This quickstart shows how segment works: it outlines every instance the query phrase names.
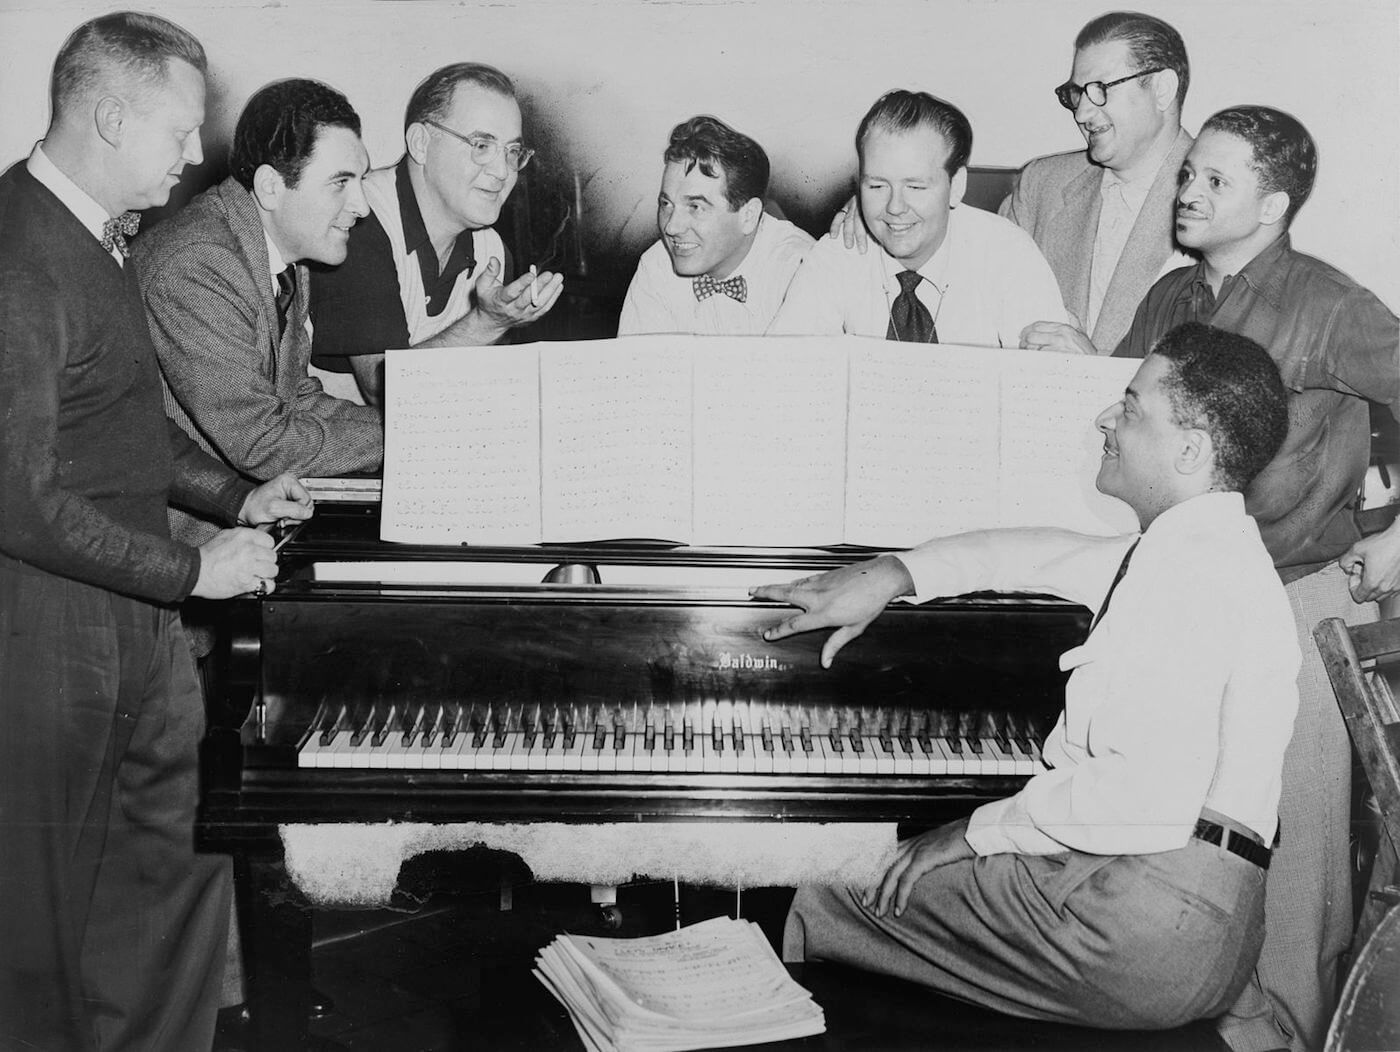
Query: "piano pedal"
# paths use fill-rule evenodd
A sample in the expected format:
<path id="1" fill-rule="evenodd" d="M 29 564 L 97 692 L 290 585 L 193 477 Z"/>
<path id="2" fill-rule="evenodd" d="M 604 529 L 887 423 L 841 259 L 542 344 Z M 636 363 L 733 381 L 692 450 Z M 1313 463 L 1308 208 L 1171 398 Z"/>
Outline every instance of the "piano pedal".
<path id="1" fill-rule="evenodd" d="M 590 901 L 596 906 L 599 922 L 607 931 L 619 931 L 623 923 L 623 914 L 617 903 L 617 887 L 613 885 L 590 885 Z"/>
<path id="2" fill-rule="evenodd" d="M 499 912 L 509 912 L 513 911 L 513 896 L 514 886 L 512 883 L 502 880 L 499 886 Z"/>

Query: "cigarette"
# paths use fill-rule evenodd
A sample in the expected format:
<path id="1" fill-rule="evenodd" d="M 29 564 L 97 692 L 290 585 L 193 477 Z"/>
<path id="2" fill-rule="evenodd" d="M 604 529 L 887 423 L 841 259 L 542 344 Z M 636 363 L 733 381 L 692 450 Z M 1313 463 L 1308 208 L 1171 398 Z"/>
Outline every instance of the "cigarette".
<path id="1" fill-rule="evenodd" d="M 536 265 L 531 264 L 529 269 L 531 278 L 530 291 L 530 299 L 532 307 L 538 307 L 538 274 Z"/>

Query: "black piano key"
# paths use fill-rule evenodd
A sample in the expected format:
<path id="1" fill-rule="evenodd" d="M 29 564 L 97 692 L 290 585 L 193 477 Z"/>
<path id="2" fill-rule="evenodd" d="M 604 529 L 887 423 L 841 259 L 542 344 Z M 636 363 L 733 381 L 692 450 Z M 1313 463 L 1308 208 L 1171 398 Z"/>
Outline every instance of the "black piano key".
<path id="1" fill-rule="evenodd" d="M 849 738 L 853 751 L 858 754 L 863 754 L 865 750 L 863 736 L 856 731 L 849 732 Z"/>
<path id="2" fill-rule="evenodd" d="M 839 754 L 845 751 L 839 733 L 834 727 L 828 734 L 828 738 L 833 752 Z"/>
<path id="3" fill-rule="evenodd" d="M 645 728 L 643 744 L 644 750 L 648 753 L 654 752 L 656 747 L 656 732 L 654 727 L 649 722 Z"/>
<path id="4" fill-rule="evenodd" d="M 770 727 L 765 725 L 761 730 L 761 736 L 762 746 L 765 752 L 772 753 L 774 749 L 773 735 Z M 784 747 L 787 751 L 791 752 L 790 743 L 785 742 Z"/>
<path id="5" fill-rule="evenodd" d="M 723 728 L 717 719 L 713 724 L 711 736 L 713 748 L 718 752 L 723 750 L 724 742 Z"/>
<path id="6" fill-rule="evenodd" d="M 799 733 L 799 739 L 802 750 L 808 754 L 812 753 L 814 749 L 809 728 L 803 727 Z"/>
<path id="7" fill-rule="evenodd" d="M 983 742 L 978 737 L 973 737 L 966 740 L 973 754 L 980 756 L 984 750 Z"/>
<path id="8" fill-rule="evenodd" d="M 956 754 L 961 755 L 963 751 L 963 740 L 955 735 L 951 735 L 946 739 L 951 751 Z"/>
<path id="9" fill-rule="evenodd" d="M 607 736 L 607 730 L 605 725 L 600 723 L 594 728 L 593 743 L 593 750 L 600 751 L 605 747 Z"/>

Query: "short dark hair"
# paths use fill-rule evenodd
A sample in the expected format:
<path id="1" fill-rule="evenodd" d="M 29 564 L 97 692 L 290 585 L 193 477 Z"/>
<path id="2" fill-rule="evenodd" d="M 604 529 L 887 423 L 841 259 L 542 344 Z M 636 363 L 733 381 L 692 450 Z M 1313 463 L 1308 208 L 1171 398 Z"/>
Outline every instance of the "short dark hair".
<path id="1" fill-rule="evenodd" d="M 966 116 L 955 106 L 928 93 L 898 89 L 887 92 L 879 98 L 861 120 L 856 133 L 855 142 L 858 156 L 863 160 L 864 139 L 873 131 L 902 132 L 925 126 L 935 129 L 948 144 L 950 152 L 944 166 L 950 177 L 966 165 L 970 156 L 973 138 L 972 128 Z"/>
<path id="2" fill-rule="evenodd" d="M 263 164 L 270 165 L 281 174 L 288 187 L 295 187 L 324 127 L 342 127 L 360 135 L 361 120 L 344 95 L 323 83 L 311 79 L 292 78 L 274 82 L 261 88 L 248 100 L 236 123 L 229 161 L 230 174 L 247 189 L 252 189 L 254 173 Z"/>
<path id="3" fill-rule="evenodd" d="M 114 79 L 125 80 L 143 94 L 159 89 L 168 79 L 168 63 L 172 60 L 184 61 L 202 74 L 207 74 L 207 58 L 201 43 L 185 29 L 161 17 L 137 12 L 115 12 L 86 22 L 71 33 L 60 49 L 55 61 L 50 84 L 50 104 L 55 118 L 96 91 L 108 88 Z"/>
<path id="4" fill-rule="evenodd" d="M 1163 381 L 1177 426 L 1203 428 L 1211 437 L 1215 452 L 1214 481 L 1217 488 L 1241 492 L 1277 454 L 1288 431 L 1288 397 L 1275 362 L 1259 344 L 1247 337 L 1197 322 L 1179 324 L 1160 338 L 1149 353 L 1172 362 L 1171 372 Z"/>
<path id="5" fill-rule="evenodd" d="M 1184 103 L 1190 80 L 1190 66 L 1184 43 L 1179 33 L 1168 23 L 1152 16 L 1136 12 L 1108 12 L 1092 20 L 1082 28 L 1075 41 L 1076 51 L 1102 43 L 1121 41 L 1127 44 L 1130 55 L 1140 70 L 1162 68 L 1174 70 L 1178 78 L 1177 101 L 1179 109 Z"/>
<path id="6" fill-rule="evenodd" d="M 726 198 L 732 211 L 736 211 L 753 198 L 763 199 L 767 191 L 770 172 L 769 159 L 760 144 L 712 116 L 698 115 L 678 125 L 672 130 L 664 156 L 664 163 L 684 163 L 686 173 L 696 167 L 705 175 L 715 179 L 722 173 L 726 180 Z"/>
<path id="7" fill-rule="evenodd" d="M 1289 206 L 1284 222 L 1289 225 L 1312 191 L 1317 169 L 1316 143 L 1304 126 L 1289 114 L 1263 106 L 1250 105 L 1229 108 L 1214 114 L 1202 126 L 1202 131 L 1217 130 L 1236 136 L 1250 145 L 1253 157 L 1251 167 L 1258 177 L 1260 189 L 1263 193 L 1284 192 L 1289 195 Z"/>
<path id="8" fill-rule="evenodd" d="M 507 75 L 494 67 L 480 63 L 460 62 L 442 67 L 428 75 L 413 91 L 405 111 L 404 126 L 405 131 L 413 124 L 444 117 L 451 105 L 454 92 L 459 84 L 469 83 L 512 99 L 516 97 L 515 85 Z"/>

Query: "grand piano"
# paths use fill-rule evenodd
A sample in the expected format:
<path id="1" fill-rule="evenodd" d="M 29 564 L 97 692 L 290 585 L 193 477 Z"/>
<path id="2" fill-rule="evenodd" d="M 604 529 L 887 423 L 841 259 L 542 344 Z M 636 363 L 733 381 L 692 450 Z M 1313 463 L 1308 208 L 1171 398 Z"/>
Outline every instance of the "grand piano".
<path id="1" fill-rule="evenodd" d="M 891 822 L 931 826 L 1015 791 L 1040 766 L 1039 745 L 1063 703 L 1057 656 L 1084 638 L 1090 615 L 1081 607 L 1045 597 L 978 596 L 920 606 L 898 603 L 844 650 L 831 670 L 820 669 L 821 632 L 770 643 L 760 633 L 784 615 L 784 607 L 748 598 L 749 585 L 801 577 L 873 554 L 865 550 L 681 548 L 645 542 L 496 548 L 403 545 L 379 542 L 377 504 L 326 504 L 282 549 L 276 591 L 226 603 L 227 627 L 210 662 L 210 713 L 198 834 L 201 846 L 234 856 L 252 1018 L 259 1049 L 301 1048 L 305 1040 L 312 912 L 286 873 L 279 828 L 323 823 Z"/>

